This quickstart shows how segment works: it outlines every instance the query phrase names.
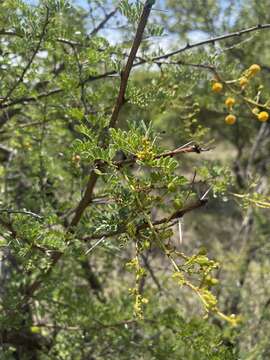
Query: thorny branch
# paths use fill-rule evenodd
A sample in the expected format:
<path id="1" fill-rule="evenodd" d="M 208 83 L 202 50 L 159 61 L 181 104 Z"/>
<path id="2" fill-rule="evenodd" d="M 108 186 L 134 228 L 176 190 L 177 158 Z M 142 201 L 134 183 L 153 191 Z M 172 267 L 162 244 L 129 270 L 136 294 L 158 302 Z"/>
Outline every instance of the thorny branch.
<path id="1" fill-rule="evenodd" d="M 202 152 L 208 151 L 211 149 L 209 148 L 202 148 L 198 145 L 197 144 L 193 145 L 187 146 L 182 146 L 174 150 L 164 152 L 155 156 L 154 159 L 158 159 L 166 157 L 173 157 L 179 154 L 190 153 L 195 153 L 199 154 Z M 121 167 L 124 165 L 128 165 L 132 164 L 136 162 L 137 158 L 135 155 L 133 158 L 121 160 L 114 162 L 114 163 L 117 167 Z"/>
<path id="2" fill-rule="evenodd" d="M 153 221 L 152 224 L 154 226 L 158 226 L 163 224 L 168 223 L 174 220 L 182 217 L 187 213 L 204 206 L 207 204 L 208 200 L 206 199 L 200 199 L 195 202 L 190 204 L 183 208 L 176 211 L 171 215 L 158 220 Z M 126 232 L 127 230 L 125 226 L 113 231 L 109 232 L 91 236 L 83 238 L 84 241 L 90 241 L 95 239 L 106 238 L 122 234 Z M 136 227 L 136 233 L 138 233 L 143 230 L 149 228 L 149 224 L 147 222 L 143 222 Z"/>
<path id="3" fill-rule="evenodd" d="M 167 53 L 166 54 L 147 59 L 142 59 L 137 62 L 132 64 L 132 68 L 148 63 L 157 63 L 161 60 L 167 59 L 173 56 L 192 49 L 209 44 L 214 44 L 217 42 L 231 38 L 240 37 L 245 34 L 262 30 L 266 30 L 270 28 L 270 24 L 258 24 L 258 25 L 244 29 L 234 32 L 207 39 L 203 41 L 198 42 L 191 44 L 187 44 L 183 47 L 175 51 Z M 25 97 L 17 99 L 12 100 L 12 101 L 0 104 L 0 108 L 4 109 L 11 106 L 22 103 L 35 102 L 41 98 L 53 95 L 65 91 L 61 88 L 57 88 L 46 92 L 42 93 L 34 97 Z M 94 81 L 113 76 L 114 75 L 118 75 L 118 71 L 113 70 L 94 76 L 90 76 L 82 81 L 86 83 Z M 78 43 L 71 40 L 64 39 L 58 38 L 57 41 L 69 44 L 70 45 L 78 45 Z M 21 36 L 11 31 L 10 31 L 2 29 L 0 30 L 0 34 L 4 35 Z M 187 65 L 194 66 L 194 64 L 184 64 L 181 65 Z M 81 84 L 78 84 L 79 87 Z"/>
<path id="4" fill-rule="evenodd" d="M 142 41 L 143 33 L 147 23 L 151 10 L 152 6 L 151 2 L 147 0 L 144 6 L 139 22 L 135 36 L 130 52 L 126 65 L 121 75 L 121 79 L 119 93 L 112 113 L 110 122 L 108 127 L 115 127 L 117 122 L 120 111 L 124 103 L 125 99 L 125 94 L 130 73 L 134 61 L 139 47 Z M 91 203 L 93 191 L 98 177 L 96 173 L 93 170 L 90 175 L 86 190 L 77 208 L 74 216 L 71 222 L 71 227 L 76 226 L 80 220 L 83 213 L 87 206 Z"/>
<path id="5" fill-rule="evenodd" d="M 244 29 L 226 34 L 215 37 L 210 38 L 199 42 L 196 42 L 192 44 L 188 43 L 183 47 L 179 49 L 172 52 L 170 52 L 164 55 L 158 56 L 151 60 L 158 61 L 156 60 L 166 59 L 190 49 L 208 44 L 214 44 L 217 42 L 231 38 L 237 37 L 241 37 L 242 35 L 256 31 L 268 29 L 270 28 L 270 24 L 260 24 Z"/>
<path id="6" fill-rule="evenodd" d="M 124 102 L 124 98 L 128 80 L 131 69 L 137 52 L 142 40 L 143 33 L 153 5 L 153 1 L 146 0 L 139 22 L 136 33 L 130 53 L 127 61 L 126 66 L 122 74 L 119 92 L 113 112 L 111 117 L 110 126 L 114 127 L 116 124 L 120 110 Z M 87 206 L 91 203 L 93 191 L 98 177 L 96 173 L 92 171 L 89 177 L 88 183 L 84 194 L 76 209 L 74 217 L 71 221 L 70 226 L 67 230 L 69 232 L 72 228 L 78 224 Z M 43 277 L 40 277 L 29 286 L 25 300 L 25 303 L 31 297 L 32 297 L 34 293 L 41 285 L 43 281 Z M 59 253 L 53 258 L 52 263 L 50 267 L 47 272 L 43 275 L 47 276 L 51 271 L 63 254 Z"/>

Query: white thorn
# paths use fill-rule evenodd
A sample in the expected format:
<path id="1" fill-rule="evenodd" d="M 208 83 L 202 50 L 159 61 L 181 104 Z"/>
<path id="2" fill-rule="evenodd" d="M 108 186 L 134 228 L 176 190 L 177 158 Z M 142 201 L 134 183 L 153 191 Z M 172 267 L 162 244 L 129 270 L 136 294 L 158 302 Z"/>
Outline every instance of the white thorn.
<path id="1" fill-rule="evenodd" d="M 179 219 L 178 222 L 179 239 L 179 243 L 181 246 L 183 242 L 182 233 L 182 228 L 181 219 Z"/>
<path id="2" fill-rule="evenodd" d="M 199 199 L 202 200 L 205 198 L 212 188 L 212 186 L 208 187 L 210 188 L 203 194 L 203 196 Z"/>
<path id="3" fill-rule="evenodd" d="M 86 251 L 85 255 L 89 254 L 95 247 L 105 239 L 105 237 L 103 237 L 97 241 L 91 248 Z"/>

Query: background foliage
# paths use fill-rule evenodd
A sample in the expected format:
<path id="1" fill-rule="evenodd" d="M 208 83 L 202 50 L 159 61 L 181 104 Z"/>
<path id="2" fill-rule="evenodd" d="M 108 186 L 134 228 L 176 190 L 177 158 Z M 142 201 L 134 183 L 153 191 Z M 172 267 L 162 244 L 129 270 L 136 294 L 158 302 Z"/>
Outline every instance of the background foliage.
<path id="1" fill-rule="evenodd" d="M 268 359 L 270 355 L 268 336 L 270 295 L 269 288 L 269 122 L 258 122 L 258 112 L 269 111 L 269 5 L 267 1 L 244 0 L 234 1 L 145 1 L 92 1 L 81 3 L 49 0 L 31 3 L 7 0 L 0 4 L 0 252 L 1 259 L 0 320 L 1 359 Z M 252 64 L 259 64 L 261 71 L 252 77 L 247 71 Z M 236 117 L 236 123 L 230 126 L 223 121 L 230 112 Z M 223 85 L 222 92 L 212 91 L 214 81 Z M 227 97 L 233 97 L 236 103 L 231 107 L 224 104 Z M 130 51 L 135 45 L 140 47 L 133 57 Z M 244 77 L 249 80 L 242 88 L 239 81 Z M 141 41 L 137 36 L 141 29 L 144 35 Z M 132 67 L 131 75 L 127 72 L 129 61 Z"/>

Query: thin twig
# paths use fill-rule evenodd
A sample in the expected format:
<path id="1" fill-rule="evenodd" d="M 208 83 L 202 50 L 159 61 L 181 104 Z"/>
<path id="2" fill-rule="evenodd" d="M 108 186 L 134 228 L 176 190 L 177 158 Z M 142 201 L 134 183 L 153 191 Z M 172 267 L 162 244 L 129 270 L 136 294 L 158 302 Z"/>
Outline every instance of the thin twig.
<path id="1" fill-rule="evenodd" d="M 254 26 L 244 29 L 226 34 L 215 37 L 210 38 L 199 42 L 196 42 L 192 44 L 188 43 L 183 47 L 177 50 L 168 53 L 164 55 L 158 56 L 152 59 L 154 61 L 168 58 L 183 52 L 190 49 L 208 44 L 214 44 L 217 42 L 231 38 L 238 37 L 240 37 L 245 34 L 248 33 L 256 31 L 268 29 L 270 28 L 270 24 L 259 24 Z"/>
<path id="2" fill-rule="evenodd" d="M 22 210 L 5 209 L 0 209 L 0 213 L 15 214 L 21 214 L 28 215 L 35 218 L 39 219 L 39 220 L 43 218 L 41 216 L 30 211 Z"/>
<path id="3" fill-rule="evenodd" d="M 110 18 L 114 16 L 118 10 L 117 8 L 116 8 L 106 15 L 104 19 L 90 32 L 90 36 L 93 36 L 97 34 L 106 24 L 110 19 Z"/>
<path id="4" fill-rule="evenodd" d="M 204 69 L 209 71 L 215 74 L 216 72 L 216 70 L 214 66 L 210 64 L 191 63 L 188 63 L 181 60 L 177 61 L 154 61 L 154 63 L 160 66 L 163 65 L 168 65 L 185 66 L 192 67 L 200 69 Z"/>
<path id="5" fill-rule="evenodd" d="M 250 175 L 252 165 L 256 154 L 260 146 L 263 139 L 264 138 L 269 134 L 269 127 L 267 123 L 263 123 L 261 126 L 259 131 L 256 137 L 250 152 L 250 154 L 248 158 L 248 163 L 245 170 L 246 174 L 246 176 Z"/>
<path id="6" fill-rule="evenodd" d="M 143 259 L 144 265 L 148 271 L 155 284 L 159 291 L 160 292 L 162 292 L 162 288 L 157 277 L 156 277 L 155 273 L 152 268 L 150 264 L 147 256 L 143 254 L 141 254 L 141 258 Z"/>

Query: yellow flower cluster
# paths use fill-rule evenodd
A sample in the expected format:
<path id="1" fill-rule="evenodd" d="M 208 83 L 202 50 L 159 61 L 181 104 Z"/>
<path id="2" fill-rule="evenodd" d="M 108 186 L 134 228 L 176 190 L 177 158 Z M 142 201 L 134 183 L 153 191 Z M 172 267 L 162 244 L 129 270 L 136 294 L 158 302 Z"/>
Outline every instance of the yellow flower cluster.
<path id="1" fill-rule="evenodd" d="M 221 93 L 224 88 L 224 84 L 229 90 L 233 91 L 230 85 L 232 83 L 238 82 L 240 86 L 241 90 L 240 95 L 245 101 L 250 102 L 241 95 L 243 90 L 247 87 L 251 78 L 261 71 L 260 65 L 256 64 L 252 64 L 242 75 L 239 80 L 234 80 L 229 82 L 217 80 L 212 84 L 212 91 L 216 93 Z M 234 97 L 229 96 L 225 100 L 225 104 L 228 109 L 229 113 L 224 120 L 227 125 L 231 125 L 235 124 L 237 119 L 233 113 L 233 106 L 237 103 Z M 269 113 L 266 111 L 261 111 L 257 106 L 251 111 L 256 117 L 258 121 L 264 122 L 268 121 L 269 117 Z M 257 105 L 260 107 L 264 107 L 264 105 Z M 237 89 L 234 93 L 238 93 Z M 258 102 L 258 100 L 255 101 Z"/>
<path id="2" fill-rule="evenodd" d="M 213 83 L 212 87 L 212 91 L 216 93 L 218 93 L 222 92 L 223 88 L 223 84 L 221 82 L 217 81 Z M 230 112 L 232 109 L 236 102 L 234 98 L 233 97 L 229 97 L 225 100 L 225 104 Z M 233 125 L 236 121 L 236 117 L 234 115 L 230 114 L 225 118 L 225 123 L 229 125 Z"/>
<path id="3" fill-rule="evenodd" d="M 250 79 L 256 75 L 257 73 L 261 71 L 261 67 L 257 64 L 253 64 L 246 70 L 241 78 L 240 77 L 239 84 L 242 89 L 244 89 L 248 84 Z"/>
<path id="4" fill-rule="evenodd" d="M 138 151 L 136 155 L 137 159 L 142 161 L 145 160 L 151 160 L 153 158 L 154 154 L 152 150 L 151 149 L 151 145 L 150 141 L 146 138 L 143 138 L 142 142 L 143 148 L 142 150 Z"/>
<path id="5" fill-rule="evenodd" d="M 234 98 L 233 97 L 229 97 L 225 100 L 225 104 L 230 112 L 232 111 L 233 107 L 234 106 L 236 102 Z M 230 114 L 225 117 L 225 123 L 228 125 L 232 125 L 236 123 L 236 116 L 232 114 Z"/>

